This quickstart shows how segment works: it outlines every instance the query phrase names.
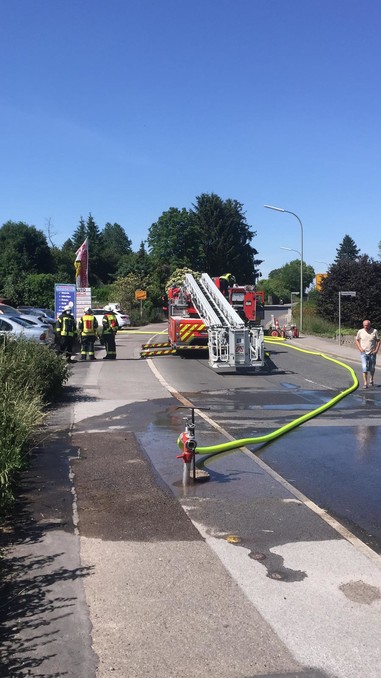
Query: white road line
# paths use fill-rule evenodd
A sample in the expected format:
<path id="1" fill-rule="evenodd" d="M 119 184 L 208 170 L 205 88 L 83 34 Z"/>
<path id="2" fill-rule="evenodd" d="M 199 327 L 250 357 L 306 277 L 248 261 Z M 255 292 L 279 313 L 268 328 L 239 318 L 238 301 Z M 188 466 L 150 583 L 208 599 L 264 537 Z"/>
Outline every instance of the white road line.
<path id="1" fill-rule="evenodd" d="M 294 496 L 323 520 L 341 536 L 349 542 L 360 552 L 373 562 L 377 567 L 381 569 L 381 556 L 374 551 L 323 509 L 289 483 L 281 476 L 253 453 L 249 448 L 243 447 L 239 449 L 249 456 L 251 460 L 277 481 Z M 158 370 L 151 359 L 147 359 L 150 368 L 162 386 L 168 390 L 172 395 L 184 405 L 188 407 L 195 407 L 193 403 L 186 398 L 167 382 Z M 203 411 L 195 408 L 200 416 L 228 440 L 231 441 L 237 439 L 232 436 Z"/>

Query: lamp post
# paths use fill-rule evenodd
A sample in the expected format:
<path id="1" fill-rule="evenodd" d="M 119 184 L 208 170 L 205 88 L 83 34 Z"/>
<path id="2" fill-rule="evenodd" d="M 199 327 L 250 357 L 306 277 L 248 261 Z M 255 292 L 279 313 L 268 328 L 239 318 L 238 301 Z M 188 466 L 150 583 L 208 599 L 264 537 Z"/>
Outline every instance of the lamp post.
<path id="1" fill-rule="evenodd" d="M 281 208 L 269 205 L 264 205 L 264 207 L 272 210 L 290 214 L 294 216 L 298 221 L 300 225 L 300 243 L 301 241 L 300 250 L 300 261 L 301 259 L 300 268 L 300 332 L 302 332 L 303 326 L 303 226 L 301 221 L 297 214 L 291 211 Z"/>
<path id="2" fill-rule="evenodd" d="M 315 259 L 316 263 L 320 263 L 325 264 L 326 267 L 329 268 L 329 264 L 327 262 L 320 260 L 316 260 Z"/>
<path id="3" fill-rule="evenodd" d="M 293 313 L 293 295 L 298 295 L 301 293 L 297 291 L 291 291 L 291 316 L 292 322 L 294 318 Z"/>
<path id="4" fill-rule="evenodd" d="M 289 247 L 281 246 L 280 249 L 296 252 L 300 257 L 301 255 L 300 251 Z"/>

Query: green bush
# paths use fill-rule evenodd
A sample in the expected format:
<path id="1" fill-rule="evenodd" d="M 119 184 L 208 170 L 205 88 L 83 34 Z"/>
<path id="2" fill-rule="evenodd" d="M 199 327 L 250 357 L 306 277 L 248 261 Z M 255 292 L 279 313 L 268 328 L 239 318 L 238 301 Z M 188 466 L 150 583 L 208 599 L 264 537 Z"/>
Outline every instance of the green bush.
<path id="1" fill-rule="evenodd" d="M 69 375 L 70 367 L 63 358 L 47 347 L 22 339 L 15 340 L 3 337 L 0 346 L 0 507 L 6 505 L 12 498 L 12 485 L 15 473 L 25 467 L 28 446 L 44 417 L 44 407 L 58 398 Z"/>
<path id="2" fill-rule="evenodd" d="M 331 338 L 335 338 L 338 333 L 338 328 L 337 323 L 327 320 L 320 315 L 318 313 L 315 297 L 309 298 L 303 306 L 303 333 Z M 293 319 L 297 326 L 299 326 L 300 320 L 300 304 L 295 304 L 293 308 Z M 341 326 L 341 335 L 353 335 L 357 333 L 357 330 L 351 327 Z"/>

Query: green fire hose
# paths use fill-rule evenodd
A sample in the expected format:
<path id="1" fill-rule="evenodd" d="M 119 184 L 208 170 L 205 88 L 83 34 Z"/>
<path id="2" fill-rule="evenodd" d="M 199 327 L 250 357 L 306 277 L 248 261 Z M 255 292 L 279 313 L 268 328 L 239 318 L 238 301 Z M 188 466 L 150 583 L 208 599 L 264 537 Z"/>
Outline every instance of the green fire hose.
<path id="1" fill-rule="evenodd" d="M 342 399 L 358 388 L 358 380 L 354 371 L 351 367 L 344 363 L 325 354 L 314 351 L 301 348 L 288 344 L 289 347 L 301 352 L 319 356 L 344 368 L 350 372 L 352 379 L 352 383 L 350 387 L 341 392 L 326 403 L 303 415 L 274 431 L 261 436 L 239 439 L 216 445 L 211 446 L 197 447 L 195 453 L 202 455 L 213 455 L 247 446 L 270 442 L 274 440 L 311 419 L 321 414 L 338 403 Z M 278 343 L 284 341 L 284 339 L 272 337 L 266 337 L 265 342 Z M 182 451 L 183 444 L 178 437 L 177 444 Z"/>

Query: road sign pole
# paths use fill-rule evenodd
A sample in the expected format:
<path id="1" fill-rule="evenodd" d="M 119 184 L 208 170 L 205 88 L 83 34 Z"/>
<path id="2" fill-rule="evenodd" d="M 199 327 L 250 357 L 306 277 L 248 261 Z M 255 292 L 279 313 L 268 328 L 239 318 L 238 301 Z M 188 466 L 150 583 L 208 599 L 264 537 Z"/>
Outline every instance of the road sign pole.
<path id="1" fill-rule="evenodd" d="M 339 347 L 341 344 L 341 294 L 339 291 Z"/>
<path id="2" fill-rule="evenodd" d="M 341 345 L 341 298 L 342 296 L 355 297 L 356 295 L 356 291 L 339 291 L 339 341 L 339 345 Z"/>

